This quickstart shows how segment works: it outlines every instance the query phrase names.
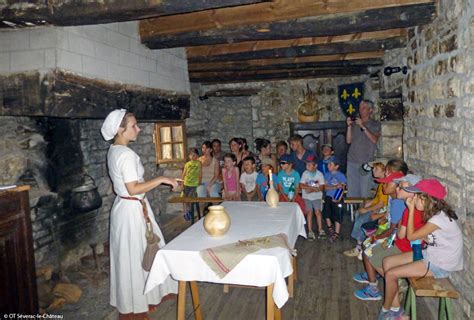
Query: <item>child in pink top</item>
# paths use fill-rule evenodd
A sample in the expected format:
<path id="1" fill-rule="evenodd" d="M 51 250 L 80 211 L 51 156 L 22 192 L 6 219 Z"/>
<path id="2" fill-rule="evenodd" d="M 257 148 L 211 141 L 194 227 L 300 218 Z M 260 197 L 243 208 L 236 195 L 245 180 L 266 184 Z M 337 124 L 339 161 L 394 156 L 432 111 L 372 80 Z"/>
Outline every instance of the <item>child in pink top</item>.
<path id="1" fill-rule="evenodd" d="M 240 200 L 240 191 L 239 174 L 239 170 L 236 165 L 236 157 L 233 153 L 228 153 L 224 155 L 224 167 L 222 170 L 222 176 L 224 188 L 223 195 L 224 200 L 236 201 Z"/>

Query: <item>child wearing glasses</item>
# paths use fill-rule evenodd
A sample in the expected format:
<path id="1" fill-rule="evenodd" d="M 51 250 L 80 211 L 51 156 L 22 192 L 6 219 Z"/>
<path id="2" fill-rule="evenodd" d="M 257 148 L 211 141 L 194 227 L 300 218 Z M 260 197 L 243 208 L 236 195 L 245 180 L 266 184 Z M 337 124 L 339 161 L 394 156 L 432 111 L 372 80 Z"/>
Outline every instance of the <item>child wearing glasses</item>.
<path id="1" fill-rule="evenodd" d="M 285 202 L 296 202 L 300 207 L 303 213 L 305 212 L 305 205 L 303 200 L 299 194 L 300 175 L 297 171 L 293 169 L 293 161 L 291 155 L 285 154 L 280 157 L 280 165 L 281 169 L 278 174 L 278 185 L 277 189 L 279 194 L 280 201 Z"/>

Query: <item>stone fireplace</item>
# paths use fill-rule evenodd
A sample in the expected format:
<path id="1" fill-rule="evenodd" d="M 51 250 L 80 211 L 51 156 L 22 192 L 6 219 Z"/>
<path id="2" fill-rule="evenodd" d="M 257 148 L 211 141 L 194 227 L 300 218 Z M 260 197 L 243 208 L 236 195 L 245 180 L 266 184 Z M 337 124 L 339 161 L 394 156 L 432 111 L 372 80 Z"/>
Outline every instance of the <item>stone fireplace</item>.
<path id="1" fill-rule="evenodd" d="M 102 25 L 74 27 L 43 27 L 0 31 L 0 133 L 3 138 L 0 144 L 0 185 L 23 184 L 31 185 L 30 200 L 36 266 L 53 265 L 58 271 L 75 263 L 82 257 L 91 254 L 91 245 L 97 245 L 97 254 L 101 252 L 109 236 L 109 212 L 115 196 L 107 173 L 106 156 L 108 145 L 100 136 L 100 126 L 107 113 L 116 108 L 125 108 L 134 112 L 141 123 L 142 133 L 139 140 L 131 146 L 141 157 L 148 177 L 157 175 L 161 169 L 156 165 L 155 152 L 152 137 L 155 122 L 165 120 L 184 120 L 189 114 L 189 86 L 186 57 L 183 49 L 149 50 L 139 42 L 137 21 Z M 71 190 L 93 179 L 102 200 L 100 208 L 80 213 L 71 206 Z M 162 201 L 169 191 L 155 190 L 149 196 L 157 215 Z"/>

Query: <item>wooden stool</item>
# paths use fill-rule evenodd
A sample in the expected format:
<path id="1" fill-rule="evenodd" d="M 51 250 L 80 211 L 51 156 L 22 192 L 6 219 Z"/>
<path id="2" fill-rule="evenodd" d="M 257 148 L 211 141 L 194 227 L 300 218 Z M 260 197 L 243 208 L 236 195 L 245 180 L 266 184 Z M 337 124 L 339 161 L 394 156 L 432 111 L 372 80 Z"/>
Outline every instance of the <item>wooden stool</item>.
<path id="1" fill-rule="evenodd" d="M 438 319 L 448 319 L 454 319 L 451 302 L 451 299 L 458 299 L 460 295 L 451 283 L 448 278 L 436 279 L 432 277 L 419 278 L 408 278 L 410 286 L 405 303 L 405 311 L 410 314 L 412 320 L 416 320 L 416 296 L 429 297 L 440 297 Z"/>
<path id="2" fill-rule="evenodd" d="M 351 221 L 353 222 L 355 218 L 354 215 L 355 209 L 355 205 L 359 205 L 365 203 L 363 202 L 367 200 L 366 198 L 362 198 L 351 197 L 347 198 L 343 198 L 345 199 L 343 200 L 346 205 L 347 206 L 351 216 Z"/>

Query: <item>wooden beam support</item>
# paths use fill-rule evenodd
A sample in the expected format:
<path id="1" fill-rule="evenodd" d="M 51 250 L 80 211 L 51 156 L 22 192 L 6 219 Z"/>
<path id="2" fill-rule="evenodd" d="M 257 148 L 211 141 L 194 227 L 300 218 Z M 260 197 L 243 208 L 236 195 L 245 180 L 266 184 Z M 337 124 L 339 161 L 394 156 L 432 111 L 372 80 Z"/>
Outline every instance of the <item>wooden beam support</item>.
<path id="1" fill-rule="evenodd" d="M 198 1 L 192 0 L 160 0 L 156 1 L 142 0 L 111 0 L 107 1 L 69 0 L 60 1 L 44 0 L 39 0 L 29 1 L 24 0 L 20 1 L 8 1 L 12 4 L 0 5 L 0 15 L 2 19 L 19 25 L 25 25 L 25 23 L 31 23 L 35 25 L 47 23 L 64 26 L 107 23 L 142 19 L 166 15 L 173 15 L 211 9 L 244 5 L 265 2 L 271 0 L 202 0 Z"/>
<path id="2" fill-rule="evenodd" d="M 272 70 L 272 72 L 258 71 L 234 72 L 194 72 L 190 73 L 190 82 L 207 83 L 224 83 L 235 82 L 258 81 L 279 80 L 303 78 L 317 78 L 326 77 L 349 76 L 355 76 L 369 73 L 366 67 L 348 67 L 344 68 L 313 69 L 299 70 Z"/>
<path id="3" fill-rule="evenodd" d="M 161 34 L 153 33 L 153 27 L 140 24 L 141 41 L 151 49 L 158 49 L 175 47 L 209 45 L 223 43 L 248 41 L 249 39 L 260 40 L 292 39 L 296 35 L 303 37 L 335 36 L 353 33 L 366 32 L 399 28 L 405 28 L 428 23 L 432 20 L 436 12 L 436 5 L 426 4 L 369 10 L 362 12 L 348 13 L 337 15 L 314 16 L 299 19 L 232 27 L 226 27 L 210 30 L 184 32 L 176 34 Z"/>
<path id="4" fill-rule="evenodd" d="M 363 40 L 346 42 L 342 42 L 325 44 L 271 49 L 227 54 L 223 55 L 206 57 L 198 57 L 187 60 L 190 62 L 211 62 L 234 61 L 287 57 L 294 57 L 341 54 L 370 51 L 389 50 L 406 46 L 406 37 L 396 37 L 394 38 L 376 40 Z"/>
<path id="5" fill-rule="evenodd" d="M 358 60 L 343 60 L 337 61 L 315 62 L 294 63 L 280 64 L 271 64 L 258 66 L 248 65 L 247 66 L 246 61 L 238 61 L 233 64 L 225 65 L 218 63 L 198 64 L 197 66 L 193 65 L 189 65 L 189 72 L 229 71 L 239 71 L 262 70 L 289 69 L 298 69 L 321 68 L 339 68 L 355 66 L 383 66 L 383 59 L 360 59 Z"/>
<path id="6" fill-rule="evenodd" d="M 281 65 L 290 65 L 310 63 L 316 63 L 335 62 L 359 60 L 376 59 L 380 60 L 384 55 L 384 51 L 375 51 L 371 52 L 364 52 L 345 54 L 329 55 L 298 57 L 275 58 L 271 59 L 260 59 L 240 61 L 233 61 L 213 63 L 192 63 L 187 66 L 190 72 L 194 71 L 211 70 L 217 69 L 240 70 L 250 69 L 257 70 L 261 67 L 265 68 L 267 66 L 279 67 Z"/>
<path id="7" fill-rule="evenodd" d="M 434 0 L 336 0 L 326 1 L 300 0 L 276 0 L 270 3 L 264 3 L 250 6 L 235 8 L 225 8 L 186 14 L 179 16 L 169 16 L 146 20 L 140 23 L 141 34 L 142 38 L 146 38 L 159 35 L 177 34 L 181 33 L 219 28 L 223 28 L 264 23 L 268 23 L 280 20 L 288 20 L 304 17 L 353 12 L 415 4 L 434 3 Z"/>
<path id="8" fill-rule="evenodd" d="M 189 116 L 190 108 L 190 95 L 180 94 L 160 90 L 120 84 L 86 78 L 56 70 L 47 74 L 42 79 L 38 72 L 13 74 L 8 76 L 0 76 L 0 116 L 44 116 L 66 118 L 92 118 L 103 119 L 111 110 L 119 108 L 125 108 L 135 113 L 138 119 L 151 121 L 160 120 L 183 120 Z"/>
<path id="9" fill-rule="evenodd" d="M 326 44 L 359 40 L 359 41 L 364 40 L 383 39 L 395 37 L 405 37 L 407 33 L 405 29 L 398 28 L 394 29 L 370 32 L 354 33 L 330 37 L 312 37 L 283 40 L 253 41 L 247 41 L 230 44 L 222 44 L 207 46 L 198 46 L 186 48 L 187 57 L 189 61 L 200 61 L 196 59 L 213 56 L 218 56 L 235 53 L 283 48 L 305 46 Z"/>

